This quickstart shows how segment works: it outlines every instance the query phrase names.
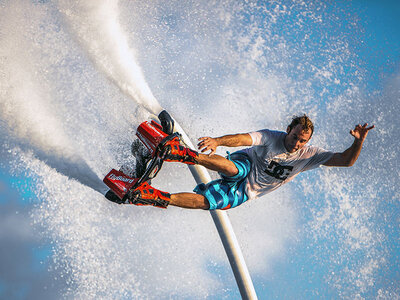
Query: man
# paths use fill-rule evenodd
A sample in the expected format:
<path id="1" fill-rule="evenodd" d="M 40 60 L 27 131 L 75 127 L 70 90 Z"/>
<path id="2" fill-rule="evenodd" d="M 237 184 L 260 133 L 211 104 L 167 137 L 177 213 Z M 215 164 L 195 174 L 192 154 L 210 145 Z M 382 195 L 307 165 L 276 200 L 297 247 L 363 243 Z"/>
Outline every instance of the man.
<path id="1" fill-rule="evenodd" d="M 274 131 L 266 129 L 251 133 L 228 135 L 216 138 L 206 137 L 199 138 L 198 146 L 201 154 L 186 147 L 166 144 L 164 160 L 169 161 L 182 162 L 188 164 L 198 164 L 220 173 L 221 179 L 215 180 L 207 184 L 200 184 L 194 189 L 194 193 L 183 193 L 169 194 L 153 188 L 147 183 L 142 184 L 135 191 L 140 198 L 149 200 L 163 200 L 172 205 L 185 208 L 204 209 L 227 209 L 235 207 L 247 201 L 261 196 L 272 191 L 291 180 L 301 172 L 313 169 L 322 165 L 340 167 L 348 167 L 353 165 L 358 158 L 364 141 L 368 133 L 375 126 L 357 125 L 350 133 L 354 138 L 353 144 L 343 152 L 334 153 L 321 148 L 307 145 L 314 131 L 313 122 L 304 114 L 303 116 L 294 117 L 286 132 Z M 248 146 L 252 147 L 229 154 L 227 158 L 214 154 L 219 146 L 233 147 Z M 208 150 L 209 154 L 202 154 Z"/>

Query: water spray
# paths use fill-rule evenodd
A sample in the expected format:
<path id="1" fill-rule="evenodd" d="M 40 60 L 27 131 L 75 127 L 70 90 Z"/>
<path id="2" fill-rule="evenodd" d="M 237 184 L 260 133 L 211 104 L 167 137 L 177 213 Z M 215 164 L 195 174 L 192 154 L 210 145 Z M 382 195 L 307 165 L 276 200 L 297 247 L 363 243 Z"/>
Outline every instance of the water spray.
<path id="1" fill-rule="evenodd" d="M 71 7 L 69 2 L 62 9 L 78 39 L 85 47 L 95 65 L 114 83 L 137 104 L 143 107 L 155 117 L 163 110 L 161 106 L 153 95 L 136 60 L 133 52 L 128 44 L 127 37 L 124 33 L 118 21 L 118 6 L 116 2 L 103 1 L 93 4 L 84 2 L 78 3 Z M 230 263 L 243 299 L 257 299 L 256 293 L 237 240 L 226 212 L 220 211 L 211 211 L 211 215 L 216 226 Z M 212 180 L 203 166 L 188 166 L 197 183 L 206 183 Z M 182 135 L 182 141 L 191 148 L 194 148 L 188 136 L 179 124 L 175 121 L 175 131 Z"/>

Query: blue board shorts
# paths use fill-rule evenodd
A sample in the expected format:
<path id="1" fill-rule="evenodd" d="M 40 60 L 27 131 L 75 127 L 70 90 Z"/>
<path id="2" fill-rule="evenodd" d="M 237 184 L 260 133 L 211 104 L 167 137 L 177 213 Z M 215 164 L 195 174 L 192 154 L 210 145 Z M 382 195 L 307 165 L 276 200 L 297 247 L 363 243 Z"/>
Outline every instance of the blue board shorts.
<path id="1" fill-rule="evenodd" d="M 236 166 L 238 170 L 237 174 L 233 176 L 227 176 L 221 173 L 220 172 L 221 179 L 212 181 L 206 184 L 202 183 L 196 186 L 193 191 L 198 194 L 203 195 L 209 201 L 209 210 L 220 209 L 229 209 L 240 205 L 249 199 L 245 192 L 246 182 L 246 178 L 250 171 L 251 167 L 251 162 L 249 157 L 246 153 L 239 151 L 228 155 L 227 159 L 231 160 Z"/>

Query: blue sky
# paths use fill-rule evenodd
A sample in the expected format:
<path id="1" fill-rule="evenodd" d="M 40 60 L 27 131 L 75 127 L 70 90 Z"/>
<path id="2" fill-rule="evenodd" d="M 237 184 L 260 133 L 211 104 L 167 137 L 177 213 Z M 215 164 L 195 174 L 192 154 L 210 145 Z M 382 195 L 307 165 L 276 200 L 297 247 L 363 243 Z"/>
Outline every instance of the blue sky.
<path id="1" fill-rule="evenodd" d="M 398 72 L 400 60 L 399 54 L 400 48 L 399 29 L 400 25 L 400 21 L 398 17 L 400 10 L 400 3 L 397 1 L 354 1 L 349 5 L 351 13 L 357 13 L 363 19 L 362 24 L 365 29 L 361 38 L 363 42 L 361 49 L 355 49 L 356 53 L 366 64 L 366 68 L 369 80 L 368 84 L 375 88 L 382 88 L 382 84 L 388 75 Z M 339 1 L 345 5 L 347 1 Z"/>
<path id="2" fill-rule="evenodd" d="M 62 277 L 55 267 L 61 267 L 51 261 L 52 245 L 50 237 L 44 236 L 32 228 L 30 215 L 32 207 L 40 201 L 33 192 L 36 178 L 26 177 L 23 172 L 8 170 L 14 159 L 10 153 L 4 152 L 5 147 L 1 143 L 0 162 L 0 202 L 3 231 L 0 237 L 1 250 L 0 265 L 0 298 L 13 299 L 59 299 L 67 285 L 68 278 Z M 392 79 L 400 74 L 400 6 L 398 1 L 370 1 L 335 1 L 335 5 L 327 4 L 327 9 L 336 12 L 340 11 L 339 19 L 342 23 L 338 26 L 333 22 L 325 25 L 332 30 L 331 35 L 349 35 L 349 49 L 357 58 L 358 66 L 345 66 L 349 74 L 358 68 L 365 73 L 362 82 L 366 99 L 372 103 L 382 95 Z M 273 264 L 273 275 L 257 274 L 253 277 L 260 299 L 310 299 L 333 298 L 338 295 L 334 288 L 326 283 L 327 273 L 333 271 L 327 264 L 333 258 L 338 258 L 334 253 L 340 246 L 340 237 L 337 230 L 325 239 L 319 236 L 318 245 L 313 244 L 313 238 L 311 234 L 299 242 L 290 245 L 287 249 L 289 256 L 276 260 Z M 384 252 L 388 252 L 386 266 L 378 271 L 376 287 L 360 295 L 367 299 L 375 298 L 380 287 L 389 300 L 391 292 L 399 294 L 400 276 L 398 269 L 399 263 L 399 220 L 395 212 L 399 210 L 398 195 L 388 194 L 377 207 L 383 210 L 382 219 L 374 220 L 375 230 L 383 230 L 388 240 L 376 248 L 382 247 Z M 323 209 L 325 203 L 314 203 L 310 200 L 305 202 L 303 213 L 300 217 L 299 223 L 306 226 L 313 220 L 312 209 Z M 282 30 L 295 27 L 290 17 L 275 25 Z M 305 27 L 316 37 L 324 36 L 324 32 L 319 30 L 315 23 Z M 280 34 L 289 42 L 295 43 L 298 36 L 289 32 Z M 344 258 L 351 269 L 354 260 L 361 259 L 356 253 Z M 301 178 L 292 183 L 292 188 L 296 193 L 302 190 Z M 316 56 L 315 48 L 316 38 L 302 54 L 309 51 Z M 341 80 L 344 84 L 339 86 L 339 90 L 346 84 L 346 80 L 352 76 L 347 74 L 346 69 Z M 227 297 L 238 297 L 237 291 L 230 286 L 231 292 L 223 295 Z M 356 21 L 361 30 L 354 31 L 350 20 Z M 303 80 L 304 72 L 299 72 L 293 79 Z M 216 274 L 225 268 L 219 266 L 212 270 Z M 323 84 L 316 84 L 314 91 L 322 90 Z M 392 99 L 391 105 L 399 105 L 399 99 Z M 318 182 L 318 174 L 307 177 Z M 7 10 L 7 4 L 3 4 L 0 10 Z M 332 269 L 336 272 L 341 272 L 337 266 Z M 302 64 L 300 55 L 297 64 Z M 344 261 L 339 267 L 347 266 Z M 153 89 L 157 92 L 157 88 L 152 84 Z M 360 36 L 354 37 L 355 31 Z M 259 18 L 265 18 L 262 13 Z M 1 127 L 4 120 L 0 120 Z M 336 203 L 334 198 L 332 206 Z M 4 128 L 0 127 L 3 134 Z"/>

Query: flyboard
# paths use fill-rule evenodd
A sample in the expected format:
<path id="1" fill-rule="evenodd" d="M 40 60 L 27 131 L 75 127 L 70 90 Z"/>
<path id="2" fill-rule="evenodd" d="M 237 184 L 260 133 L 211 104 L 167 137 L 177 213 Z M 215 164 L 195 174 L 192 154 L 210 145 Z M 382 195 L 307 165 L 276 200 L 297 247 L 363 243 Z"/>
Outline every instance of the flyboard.
<path id="1" fill-rule="evenodd" d="M 132 154 L 136 160 L 136 164 L 134 169 L 122 166 L 119 170 L 113 169 L 106 175 L 103 181 L 110 189 L 105 195 L 107 199 L 118 204 L 152 205 L 165 208 L 168 204 L 165 200 L 159 199 L 156 204 L 148 202 L 144 199 L 140 199 L 138 192 L 134 190 L 146 181 L 149 182 L 158 174 L 163 164 L 165 155 L 163 146 L 168 142 L 175 139 L 179 141 L 181 135 L 177 132 L 173 132 L 174 128 L 174 121 L 167 111 L 163 110 L 158 116 L 160 123 L 153 120 L 142 122 L 138 127 L 136 133 L 137 138 L 132 144 Z"/>

